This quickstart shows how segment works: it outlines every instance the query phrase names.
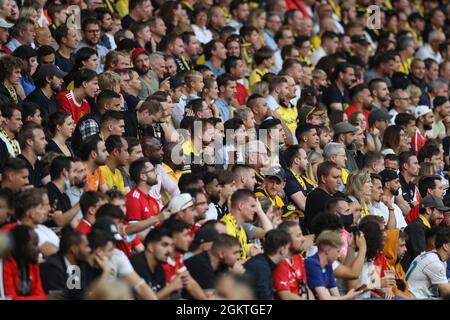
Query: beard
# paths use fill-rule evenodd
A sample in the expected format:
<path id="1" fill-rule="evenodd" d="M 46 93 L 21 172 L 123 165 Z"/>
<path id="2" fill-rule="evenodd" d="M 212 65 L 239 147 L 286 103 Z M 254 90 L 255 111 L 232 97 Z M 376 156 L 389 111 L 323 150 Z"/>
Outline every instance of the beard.
<path id="1" fill-rule="evenodd" d="M 219 195 L 213 194 L 215 195 L 209 195 L 209 198 L 212 203 L 217 204 L 220 200 L 220 195 Z"/>
<path id="2" fill-rule="evenodd" d="M 105 161 L 101 161 L 97 158 L 96 160 L 95 158 L 95 163 L 98 167 L 99 166 L 105 165 L 106 161 L 105 159 Z"/>
<path id="3" fill-rule="evenodd" d="M 80 189 L 84 187 L 86 184 L 87 183 L 86 178 L 81 180 L 75 179 L 74 184 L 74 186 Z"/>
<path id="4" fill-rule="evenodd" d="M 157 179 L 156 177 L 154 178 L 147 178 L 146 182 L 148 186 L 152 186 L 157 184 Z"/>
<path id="5" fill-rule="evenodd" d="M 399 195 L 399 191 L 400 189 L 399 188 L 394 190 L 391 189 L 390 192 L 391 192 L 394 197 L 395 195 L 395 197 Z"/>
<path id="6" fill-rule="evenodd" d="M 57 86 L 53 84 L 51 84 L 51 88 L 54 93 L 59 93 L 61 90 L 61 86 Z"/>
<path id="7" fill-rule="evenodd" d="M 432 124 L 424 124 L 424 130 L 428 131 L 431 130 L 432 130 Z"/>
<path id="8" fill-rule="evenodd" d="M 136 68 L 136 72 L 137 71 L 139 75 L 145 75 L 149 72 L 150 68 L 146 66 L 144 66 L 140 68 Z"/>

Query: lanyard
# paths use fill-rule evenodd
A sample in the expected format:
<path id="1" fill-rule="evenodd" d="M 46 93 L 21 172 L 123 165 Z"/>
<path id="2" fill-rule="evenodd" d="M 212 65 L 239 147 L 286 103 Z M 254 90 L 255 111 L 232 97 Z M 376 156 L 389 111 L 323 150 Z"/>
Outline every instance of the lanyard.
<path id="1" fill-rule="evenodd" d="M 12 87 L 6 87 L 6 88 L 8 91 L 11 97 L 15 104 L 16 103 L 17 105 L 18 101 L 17 94 L 14 88 Z"/>
<path id="2" fill-rule="evenodd" d="M 305 182 L 302 177 L 298 176 L 293 170 L 289 169 L 290 171 L 302 187 L 305 191 L 305 192 L 307 191 L 307 187 L 305 183 Z"/>
<path id="3" fill-rule="evenodd" d="M 19 147 L 16 140 L 11 138 L 8 134 L 4 129 L 0 129 L 0 131 L 11 144 L 15 155 L 15 157 L 19 156 L 20 152 Z"/>

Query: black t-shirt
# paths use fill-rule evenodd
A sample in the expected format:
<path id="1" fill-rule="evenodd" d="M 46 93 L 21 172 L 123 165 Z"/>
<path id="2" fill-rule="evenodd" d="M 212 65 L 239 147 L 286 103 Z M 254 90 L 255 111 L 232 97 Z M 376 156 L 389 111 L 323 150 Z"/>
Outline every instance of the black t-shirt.
<path id="1" fill-rule="evenodd" d="M 67 72 L 71 72 L 75 64 L 75 55 L 73 54 L 72 53 L 69 59 L 67 59 L 60 54 L 58 50 L 55 55 L 55 65 L 57 65 L 62 71 Z"/>
<path id="2" fill-rule="evenodd" d="M 69 197 L 64 193 L 61 192 L 53 182 L 49 182 L 46 187 L 48 191 L 49 201 L 51 206 L 55 206 L 57 210 L 61 210 L 63 213 L 71 209 L 72 208 Z"/>
<path id="3" fill-rule="evenodd" d="M 31 102 L 35 103 L 40 106 L 39 107 L 42 116 L 48 116 L 60 110 L 59 105 L 54 95 L 53 94 L 51 98 L 50 99 L 45 96 L 41 89 L 37 88 L 35 90 L 28 95 L 24 101 L 25 102 Z"/>
<path id="4" fill-rule="evenodd" d="M 407 183 L 404 178 L 402 174 L 400 174 L 399 177 L 402 193 L 402 195 L 404 199 L 409 205 L 412 209 L 414 207 L 413 203 L 415 200 L 415 194 L 416 190 L 415 185 L 411 182 Z"/>
<path id="5" fill-rule="evenodd" d="M 333 83 L 326 89 L 323 95 L 323 102 L 327 105 L 328 109 L 332 103 L 342 103 L 343 107 L 344 111 L 345 109 L 345 105 L 350 105 L 351 101 L 349 97 L 349 91 L 345 88 L 343 95 L 337 86 Z"/>
<path id="6" fill-rule="evenodd" d="M 122 18 L 122 25 L 123 29 L 129 29 L 129 28 L 132 24 L 138 22 L 136 21 L 128 15 L 126 15 L 126 16 Z"/>
<path id="7" fill-rule="evenodd" d="M 130 261 L 134 269 L 140 277 L 142 277 L 152 289 L 155 292 L 157 292 L 166 286 L 166 279 L 165 272 L 161 264 L 156 265 L 154 272 L 152 272 L 149 266 L 145 257 L 145 252 L 141 252 L 131 257 Z"/>
<path id="8" fill-rule="evenodd" d="M 331 195 L 319 188 L 317 188 L 308 194 L 306 201 L 305 208 L 305 212 L 304 227 L 304 231 L 309 231 L 313 218 L 318 214 L 322 212 L 326 209 L 326 205 L 329 200 L 335 197 Z"/>
<path id="9" fill-rule="evenodd" d="M 286 184 L 284 189 L 286 196 L 290 198 L 292 195 L 298 192 L 302 192 L 306 197 L 311 190 L 312 192 L 312 188 L 310 189 L 307 187 L 313 187 L 306 183 L 308 182 L 303 180 L 305 183 L 306 189 L 302 187 L 302 186 L 297 179 L 291 172 L 290 170 L 285 170 L 286 174 Z"/>
<path id="10" fill-rule="evenodd" d="M 37 159 L 33 167 L 32 165 L 22 154 L 17 157 L 23 159 L 27 164 L 28 169 L 29 173 L 29 180 L 30 184 L 37 188 L 43 187 L 42 179 L 48 176 L 49 174 L 48 170 L 47 170 L 39 159 Z"/>
<path id="11" fill-rule="evenodd" d="M 208 253 L 205 251 L 186 260 L 184 263 L 188 270 L 191 276 L 196 280 L 203 290 L 214 289 L 215 287 L 215 282 L 220 272 L 221 272 L 226 268 L 220 267 L 215 271 L 212 267 Z"/>
<path id="12" fill-rule="evenodd" d="M 450 136 L 446 136 L 448 137 L 444 138 L 443 142 L 444 156 L 447 156 L 447 158 L 450 154 Z M 447 170 L 450 170 L 450 168 L 447 168 Z"/>
<path id="13" fill-rule="evenodd" d="M 64 154 L 60 148 L 53 139 L 48 139 L 47 141 L 48 143 L 46 147 L 46 152 L 54 152 L 60 154 Z M 74 157 L 74 153 L 69 142 L 67 140 L 66 142 L 66 146 L 68 147 L 72 157 L 73 155 Z"/>

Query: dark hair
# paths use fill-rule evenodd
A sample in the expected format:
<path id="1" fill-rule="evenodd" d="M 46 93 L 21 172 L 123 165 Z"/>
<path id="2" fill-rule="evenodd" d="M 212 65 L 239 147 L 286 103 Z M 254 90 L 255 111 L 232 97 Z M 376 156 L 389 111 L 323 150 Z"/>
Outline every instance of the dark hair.
<path id="1" fill-rule="evenodd" d="M 81 30 L 84 31 L 85 31 L 88 25 L 97 24 L 95 25 L 100 25 L 98 20 L 96 18 L 90 17 L 89 18 L 83 19 L 83 21 L 81 23 Z"/>
<path id="2" fill-rule="evenodd" d="M 171 238 L 171 233 L 165 228 L 156 228 L 149 231 L 144 240 L 144 246 L 146 247 L 151 243 L 156 243 L 160 241 L 163 237 L 167 237 Z"/>
<path id="3" fill-rule="evenodd" d="M 69 28 L 64 24 L 63 24 L 59 26 L 53 31 L 53 36 L 55 40 L 58 44 L 61 44 L 63 38 L 67 37 L 68 36 Z"/>
<path id="4" fill-rule="evenodd" d="M 7 160 L 3 166 L 2 171 L 3 175 L 4 174 L 11 171 L 17 172 L 21 170 L 27 169 L 28 171 L 28 165 L 26 161 L 24 159 L 20 158 L 11 158 Z"/>
<path id="5" fill-rule="evenodd" d="M 440 176 L 428 176 L 419 180 L 418 187 L 421 198 L 422 198 L 426 197 L 428 193 L 427 194 L 428 189 L 435 189 L 436 187 L 436 180 L 442 181 Z"/>
<path id="6" fill-rule="evenodd" d="M 89 190 L 83 193 L 80 198 L 79 202 L 81 211 L 84 217 L 86 215 L 89 209 L 89 208 L 93 207 L 102 199 L 106 199 L 107 197 L 102 192 L 98 192 Z"/>
<path id="7" fill-rule="evenodd" d="M 20 131 L 18 136 L 17 139 L 21 148 L 24 149 L 26 148 L 26 141 L 29 139 L 34 140 L 35 135 L 34 135 L 33 131 L 36 130 L 43 130 L 42 126 L 36 124 L 32 122 L 25 124 Z"/>
<path id="8" fill-rule="evenodd" d="M 25 217 L 26 213 L 29 209 L 34 208 L 38 206 L 42 203 L 44 194 L 48 194 L 47 193 L 46 189 L 40 188 L 35 188 L 31 189 L 28 189 L 21 192 L 16 196 L 15 201 L 15 217 L 19 220 Z"/>
<path id="9" fill-rule="evenodd" d="M 256 101 L 256 99 L 263 98 L 265 97 L 260 94 L 255 93 L 255 94 L 250 95 L 247 100 L 246 105 L 247 107 L 252 108 L 253 106 L 254 101 Z"/>
<path id="10" fill-rule="evenodd" d="M 121 208 L 115 205 L 108 203 L 107 203 L 103 205 L 97 210 L 96 216 L 97 220 L 103 217 L 109 217 L 113 219 L 118 219 L 123 220 L 125 217 L 125 215 Z"/>
<path id="11" fill-rule="evenodd" d="M 200 173 L 196 172 L 189 172 L 181 175 L 178 182 L 178 186 L 181 192 L 183 192 L 190 187 L 190 185 L 198 181 L 198 180 L 202 180 L 202 177 Z"/>
<path id="12" fill-rule="evenodd" d="M 14 244 L 13 248 L 11 252 L 12 257 L 14 258 L 19 267 L 26 267 L 26 264 L 31 261 L 26 261 L 29 254 L 28 249 L 29 251 L 29 244 L 32 239 L 32 233 L 36 233 L 31 227 L 24 225 L 18 225 L 10 232 L 11 238 Z"/>
<path id="13" fill-rule="evenodd" d="M 58 156 L 51 162 L 50 169 L 49 169 L 51 180 L 55 180 L 61 177 L 62 172 L 65 168 L 68 171 L 70 171 L 72 159 L 71 157 L 62 156 Z"/>
<path id="14" fill-rule="evenodd" d="M 301 147 L 300 145 L 290 145 L 283 153 L 284 163 L 285 163 L 287 167 L 291 167 L 294 161 L 294 159 L 298 157 Z"/>
<path id="15" fill-rule="evenodd" d="M 58 253 L 63 256 L 67 254 L 72 246 L 77 246 L 81 244 L 83 240 L 84 237 L 82 233 L 77 232 L 72 228 L 69 226 L 63 229 L 61 233 L 62 234 L 59 246 L 59 250 Z"/>
<path id="16" fill-rule="evenodd" d="M 436 234 L 435 245 L 436 249 L 438 249 L 442 247 L 444 245 L 449 243 L 450 241 L 450 228 L 448 227 L 440 226 Z"/>
<path id="17" fill-rule="evenodd" d="M 377 256 L 383 249 L 383 233 L 380 227 L 380 223 L 374 220 L 370 219 L 365 219 L 371 216 L 365 216 L 361 221 L 359 225 L 359 229 L 363 232 L 366 240 L 367 246 L 366 259 L 369 261 L 373 261 Z"/>
<path id="18" fill-rule="evenodd" d="M 148 160 L 150 159 L 143 157 L 145 158 L 142 158 L 138 159 L 131 163 L 129 171 L 131 179 L 137 184 L 140 182 L 140 175 L 141 175 L 146 163 L 151 161 Z"/>
<path id="19" fill-rule="evenodd" d="M 89 137 L 81 143 L 81 144 L 78 151 L 80 157 L 82 161 L 87 161 L 89 158 L 92 152 L 94 151 L 98 152 L 98 144 L 101 140 L 102 141 L 98 135 L 94 135 Z"/>
<path id="20" fill-rule="evenodd" d="M 178 234 L 184 231 L 185 230 L 190 228 L 189 224 L 183 221 L 174 219 L 169 219 L 164 223 L 163 227 L 169 231 L 171 235 L 172 236 L 176 234 Z"/>
<path id="21" fill-rule="evenodd" d="M 380 152 L 373 152 L 373 151 L 367 153 L 364 158 L 364 163 L 363 167 L 365 168 L 369 168 L 375 163 L 379 160 L 383 160 L 384 162 L 384 155 Z"/>
<path id="22" fill-rule="evenodd" d="M 345 73 L 347 68 L 353 68 L 355 67 L 351 64 L 347 62 L 341 62 L 337 64 L 334 71 L 332 75 L 332 79 L 331 79 L 333 82 L 337 80 L 339 76 L 340 73 Z"/>
<path id="23" fill-rule="evenodd" d="M 93 228 L 91 232 L 87 236 L 91 250 L 93 251 L 98 248 L 103 248 L 110 242 L 114 243 L 114 239 L 112 233 L 99 229 L 95 229 Z"/>
<path id="24" fill-rule="evenodd" d="M 233 82 L 237 80 L 231 75 L 227 73 L 224 73 L 217 78 L 217 82 L 219 90 L 220 90 L 221 87 L 227 87 L 229 82 Z"/>
<path id="25" fill-rule="evenodd" d="M 403 165 L 408 163 L 410 157 L 416 156 L 413 152 L 409 151 L 406 151 L 399 154 L 399 165 L 400 171 L 402 171 Z"/>
<path id="26" fill-rule="evenodd" d="M 50 115 L 48 125 L 48 131 L 49 135 L 53 138 L 56 135 L 57 131 L 57 126 L 59 126 L 63 125 L 67 118 L 71 117 L 71 114 L 67 112 L 61 111 L 56 111 L 56 112 Z"/>
<path id="27" fill-rule="evenodd" d="M 408 125 L 411 121 L 415 122 L 415 117 L 412 115 L 408 113 L 404 112 L 404 113 L 398 113 L 395 119 L 395 124 L 402 127 Z"/>
<path id="28" fill-rule="evenodd" d="M 128 147 L 128 151 L 130 154 L 133 150 L 133 148 L 140 145 L 140 141 L 135 137 L 132 137 L 128 136 L 123 138 L 127 141 Z"/>
<path id="29" fill-rule="evenodd" d="M 220 42 L 219 40 L 211 40 L 204 46 L 203 50 L 204 56 L 205 54 L 205 59 L 208 60 L 212 57 L 212 51 L 216 50 L 216 44 Z"/>
<path id="30" fill-rule="evenodd" d="M 400 140 L 401 130 L 403 130 L 400 126 L 394 125 L 390 125 L 392 126 L 387 127 L 384 133 L 383 137 L 382 146 L 382 150 L 387 148 L 391 148 L 392 149 L 397 153 L 399 148 Z"/>
<path id="31" fill-rule="evenodd" d="M 271 48 L 267 46 L 264 46 L 262 47 L 256 51 L 253 57 L 255 64 L 258 65 L 262 64 L 264 61 L 265 60 L 271 58 L 273 55 L 274 54 L 272 49 Z"/>
<path id="32" fill-rule="evenodd" d="M 270 255 L 276 254 L 279 249 L 284 246 L 288 245 L 291 241 L 291 237 L 286 231 L 278 229 L 274 229 L 266 233 L 264 244 L 264 250 L 265 254 Z"/>
<path id="33" fill-rule="evenodd" d="M 224 129 L 227 130 L 237 130 L 243 126 L 244 126 L 244 124 L 242 120 L 237 118 L 232 118 L 228 120 L 224 123 Z"/>
<path id="34" fill-rule="evenodd" d="M 87 82 L 91 81 L 96 78 L 97 78 L 97 74 L 95 71 L 88 69 L 82 68 L 75 72 L 73 78 L 74 83 L 74 87 L 77 88 L 81 87 L 83 84 L 83 82 Z"/>
<path id="35" fill-rule="evenodd" d="M 39 105 L 33 102 L 23 102 L 22 105 L 22 119 L 25 123 L 26 118 L 29 116 L 34 116 L 40 108 Z"/>
<path id="36" fill-rule="evenodd" d="M 338 215 L 326 212 L 322 212 L 313 217 L 310 228 L 310 232 L 316 236 L 316 238 L 325 230 L 335 231 L 340 230 L 344 227 L 340 218 Z"/>
<path id="37" fill-rule="evenodd" d="M 105 146 L 108 153 L 110 154 L 115 150 L 119 150 L 123 147 L 122 138 L 121 136 L 117 135 L 111 135 L 106 139 L 105 144 Z"/>
<path id="38" fill-rule="evenodd" d="M 277 125 L 281 125 L 281 121 L 280 120 L 275 118 L 271 118 L 271 119 L 264 120 L 261 124 L 259 128 L 261 130 L 269 130 L 275 128 Z"/>
<path id="39" fill-rule="evenodd" d="M 432 156 L 436 156 L 435 155 L 439 156 L 440 154 L 440 150 L 436 145 L 428 143 L 429 144 L 425 144 L 419 152 L 418 155 L 418 159 L 419 163 L 423 163 L 425 159 L 430 159 L 431 161 Z"/>
<path id="40" fill-rule="evenodd" d="M 236 191 L 235 191 L 231 197 L 231 208 L 235 208 L 238 204 L 245 201 L 249 198 L 257 199 L 254 193 L 252 191 L 244 189 L 240 189 Z"/>
<path id="41" fill-rule="evenodd" d="M 103 108 L 104 108 L 104 104 L 108 101 L 112 100 L 113 99 L 119 99 L 121 98 L 120 94 L 119 94 L 116 92 L 115 91 L 106 89 L 106 90 L 99 91 L 101 92 L 97 95 L 96 102 L 98 107 Z"/>
<path id="42" fill-rule="evenodd" d="M 242 60 L 240 57 L 230 56 L 228 57 L 227 57 L 224 63 L 224 66 L 226 73 L 230 73 L 232 68 L 236 67 L 237 63 L 241 60 Z"/>
<path id="43" fill-rule="evenodd" d="M 221 249 L 228 249 L 235 246 L 240 246 L 239 240 L 235 237 L 231 236 L 227 234 L 219 234 L 214 238 L 213 243 L 211 249 L 212 252 L 216 252 Z"/>

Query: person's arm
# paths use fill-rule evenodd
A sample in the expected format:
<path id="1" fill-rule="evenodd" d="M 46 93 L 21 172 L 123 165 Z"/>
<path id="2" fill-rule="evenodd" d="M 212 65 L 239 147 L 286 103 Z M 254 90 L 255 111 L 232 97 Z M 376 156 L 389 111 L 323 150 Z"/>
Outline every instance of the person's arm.
<path id="1" fill-rule="evenodd" d="M 41 181 L 44 186 L 48 184 L 51 180 L 50 175 L 47 175 L 41 179 Z"/>
<path id="2" fill-rule="evenodd" d="M 163 189 L 172 197 L 173 197 L 180 194 L 180 191 L 178 186 L 174 181 L 165 171 L 162 167 L 158 170 L 161 177 L 161 183 L 162 189 Z"/>
<path id="3" fill-rule="evenodd" d="M 145 230 L 153 226 L 166 220 L 170 217 L 171 213 L 168 209 L 164 209 L 158 216 L 153 216 L 148 218 L 148 219 L 137 221 L 133 221 L 132 223 L 128 224 L 125 230 L 127 234 L 135 234 Z"/>
<path id="4" fill-rule="evenodd" d="M 389 213 L 388 220 L 386 226 L 386 227 L 388 230 L 392 230 L 397 228 L 397 223 L 395 215 L 395 210 L 392 202 L 390 198 L 384 195 L 383 195 L 381 199 L 388 209 Z"/>
<path id="5" fill-rule="evenodd" d="M 256 213 L 263 230 L 266 232 L 267 232 L 273 229 L 273 226 L 270 220 L 267 216 L 265 212 L 263 210 L 259 201 L 258 199 L 257 201 L 257 209 Z"/>
<path id="6" fill-rule="evenodd" d="M 279 115 L 279 114 L 271 109 L 270 108 L 269 115 L 276 119 L 280 120 L 282 128 L 285 133 L 285 145 L 288 146 L 293 145 L 293 135 L 285 123 L 285 122 Z"/>
<path id="7" fill-rule="evenodd" d="M 145 300 L 158 300 L 157 296 L 147 284 L 137 273 L 134 271 L 123 277 L 125 280 L 136 293 L 140 299 Z"/>
<path id="8" fill-rule="evenodd" d="M 366 241 L 362 233 L 356 237 L 356 245 L 359 250 L 357 255 L 350 267 L 346 265 L 340 264 L 333 272 L 336 278 L 351 280 L 357 279 L 361 273 L 363 265 L 365 261 L 365 257 L 367 249 Z"/>
<path id="9" fill-rule="evenodd" d="M 173 292 L 181 290 L 183 287 L 183 283 L 181 279 L 181 275 L 176 274 L 167 285 L 156 293 L 156 297 L 160 300 L 164 300 L 170 298 L 170 296 Z"/>
<path id="10" fill-rule="evenodd" d="M 315 290 L 319 300 L 352 300 L 356 298 L 362 292 L 358 291 L 355 291 L 355 289 L 351 289 L 346 295 L 342 296 L 340 296 L 338 291 L 336 287 L 330 289 L 330 292 L 327 288 L 323 287 L 316 287 Z M 333 293 L 331 294 L 331 296 L 329 292 Z"/>
<path id="11" fill-rule="evenodd" d="M 402 211 L 403 215 L 406 216 L 411 209 L 409 205 L 406 200 L 405 200 L 401 194 L 397 196 L 396 195 L 395 200 L 396 204 L 399 206 Z"/>
<path id="12" fill-rule="evenodd" d="M 200 286 L 195 279 L 192 278 L 188 271 L 184 271 L 181 275 L 183 286 L 195 300 L 205 300 L 208 298 L 206 294 Z"/>
<path id="13" fill-rule="evenodd" d="M 450 283 L 441 283 L 443 284 L 438 284 L 437 286 L 439 290 L 441 298 L 442 297 L 446 297 L 450 296 Z"/>
<path id="14" fill-rule="evenodd" d="M 49 242 L 46 242 L 39 247 L 40 251 L 44 256 L 44 257 L 48 257 L 58 252 L 58 247 L 57 247 Z"/>
<path id="15" fill-rule="evenodd" d="M 80 210 L 80 206 L 78 202 L 75 206 L 63 213 L 60 212 L 62 211 L 56 211 L 51 217 L 57 226 L 62 227 L 63 227 L 69 224 L 77 214 Z"/>
<path id="16" fill-rule="evenodd" d="M 306 202 L 306 198 L 303 192 L 299 191 L 290 196 L 290 197 L 294 202 L 298 209 L 305 211 Z"/>

